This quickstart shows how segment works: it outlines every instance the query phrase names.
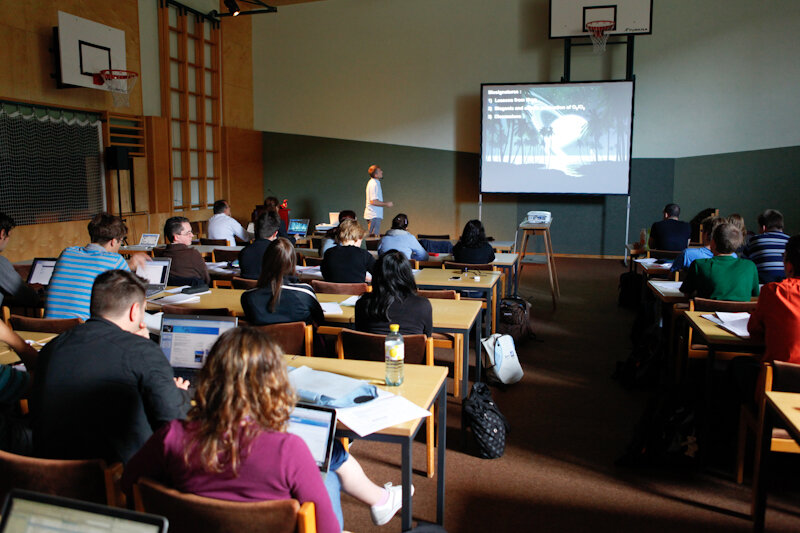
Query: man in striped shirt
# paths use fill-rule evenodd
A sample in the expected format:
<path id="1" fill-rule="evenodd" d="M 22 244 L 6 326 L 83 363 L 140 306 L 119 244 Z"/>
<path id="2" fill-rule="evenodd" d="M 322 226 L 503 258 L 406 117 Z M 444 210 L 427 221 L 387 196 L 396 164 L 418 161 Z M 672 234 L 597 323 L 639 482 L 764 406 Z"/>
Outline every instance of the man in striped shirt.
<path id="1" fill-rule="evenodd" d="M 783 216 L 778 210 L 768 209 L 758 216 L 760 234 L 753 237 L 744 249 L 743 256 L 755 262 L 758 269 L 760 283 L 764 284 L 779 281 L 785 278 L 785 274 L 783 256 L 789 236 L 783 232 L 784 224 Z"/>
<path id="2" fill-rule="evenodd" d="M 60 256 L 54 269 L 47 292 L 45 318 L 71 318 L 76 317 L 86 320 L 90 317 L 90 302 L 93 283 L 98 275 L 109 270 L 134 270 L 150 258 L 143 254 L 133 254 L 127 263 L 118 252 L 127 233 L 127 227 L 121 218 L 104 212 L 94 216 L 88 225 L 91 243 L 84 247 L 76 246 L 65 249 Z"/>

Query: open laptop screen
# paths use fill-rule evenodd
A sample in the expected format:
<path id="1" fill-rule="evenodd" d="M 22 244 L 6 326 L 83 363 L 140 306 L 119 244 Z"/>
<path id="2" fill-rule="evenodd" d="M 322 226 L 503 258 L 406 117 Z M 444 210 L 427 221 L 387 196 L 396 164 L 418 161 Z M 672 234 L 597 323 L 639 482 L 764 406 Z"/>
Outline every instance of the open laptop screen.
<path id="1" fill-rule="evenodd" d="M 149 285 L 158 285 L 162 286 L 166 285 L 168 278 L 171 259 L 169 258 L 155 258 L 152 260 L 147 262 L 142 266 L 138 266 L 136 273 L 137 275 L 146 279 Z"/>
<path id="2" fill-rule="evenodd" d="M 188 315 L 171 315 L 165 314 L 162 318 L 160 345 L 172 368 L 201 369 L 204 362 L 213 344 L 222 333 L 237 326 L 237 317 L 223 317 Z"/>
<path id="3" fill-rule="evenodd" d="M 286 232 L 290 235 L 306 235 L 308 231 L 309 219 L 289 219 L 289 225 Z"/>
<path id="4" fill-rule="evenodd" d="M 150 247 L 155 247 L 158 243 L 160 238 L 160 234 L 143 233 L 140 239 L 139 246 Z"/>
<path id="5" fill-rule="evenodd" d="M 329 468 L 336 425 L 336 409 L 308 404 L 298 403 L 290 416 L 287 431 L 300 437 L 305 441 L 313 457 L 321 471 L 327 473 Z"/>
<path id="6" fill-rule="evenodd" d="M 35 284 L 48 285 L 54 269 L 57 259 L 53 258 L 34 258 L 27 281 L 30 284 Z"/>

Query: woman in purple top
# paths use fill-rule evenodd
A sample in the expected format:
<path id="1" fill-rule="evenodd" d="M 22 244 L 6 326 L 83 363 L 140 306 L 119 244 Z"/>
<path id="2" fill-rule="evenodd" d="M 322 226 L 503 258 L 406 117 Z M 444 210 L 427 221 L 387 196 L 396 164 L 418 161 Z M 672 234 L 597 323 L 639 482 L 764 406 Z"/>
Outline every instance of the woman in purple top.
<path id="1" fill-rule="evenodd" d="M 194 406 L 185 421 L 174 420 L 157 431 L 127 465 L 122 480 L 122 487 L 129 496 L 133 485 L 140 477 L 152 478 L 180 491 L 230 501 L 261 501 L 295 498 L 301 503 L 310 501 L 315 503 L 317 530 L 321 532 L 340 532 L 342 525 L 330 497 L 318 468 L 306 444 L 300 437 L 284 432 L 295 402 L 280 349 L 263 332 L 244 326 L 223 333 L 210 351 L 205 364 L 198 375 Z M 343 490 L 371 506 L 373 521 L 387 523 L 402 505 L 401 487 L 378 487 L 367 478 L 357 461 L 343 450 L 337 440 L 331 467 L 338 475 Z"/>

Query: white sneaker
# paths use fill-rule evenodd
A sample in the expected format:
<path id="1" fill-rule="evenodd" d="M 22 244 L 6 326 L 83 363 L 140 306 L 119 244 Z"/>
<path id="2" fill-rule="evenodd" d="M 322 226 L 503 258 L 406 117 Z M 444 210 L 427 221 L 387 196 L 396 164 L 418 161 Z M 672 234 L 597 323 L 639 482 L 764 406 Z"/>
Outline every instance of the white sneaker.
<path id="1" fill-rule="evenodd" d="M 393 486 L 391 482 L 384 484 L 384 487 L 388 491 L 389 495 L 385 503 L 378 505 L 372 505 L 370 511 L 372 520 L 375 525 L 381 526 L 389 522 L 394 515 L 402 508 L 402 486 Z M 412 484 L 411 491 L 412 497 L 416 489 Z"/>

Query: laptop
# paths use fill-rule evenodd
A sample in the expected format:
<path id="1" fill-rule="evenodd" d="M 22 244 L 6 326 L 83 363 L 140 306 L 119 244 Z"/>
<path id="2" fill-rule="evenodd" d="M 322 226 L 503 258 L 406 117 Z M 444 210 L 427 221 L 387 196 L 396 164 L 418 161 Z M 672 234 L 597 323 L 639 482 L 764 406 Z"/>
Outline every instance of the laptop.
<path id="1" fill-rule="evenodd" d="M 202 367 L 213 344 L 222 333 L 237 326 L 239 320 L 235 317 L 191 315 L 177 315 L 163 314 L 162 319 L 160 341 L 160 346 L 173 369 L 174 375 L 192 381 L 198 370 Z"/>
<path id="2" fill-rule="evenodd" d="M 134 251 L 150 251 L 158 245 L 160 238 L 160 234 L 143 233 L 140 238 L 140 242 L 136 245 L 128 246 L 125 250 Z"/>
<path id="3" fill-rule="evenodd" d="M 294 235 L 303 237 L 308 233 L 309 219 L 290 219 L 287 231 L 288 235 Z"/>
<path id="4" fill-rule="evenodd" d="M 77 533 L 102 531 L 112 533 L 166 533 L 168 529 L 168 521 L 164 517 L 51 495 L 16 489 L 12 489 L 8 494 L 2 509 L 2 522 L 0 522 L 0 533 L 22 533 L 44 531 L 51 533 Z"/>
<path id="5" fill-rule="evenodd" d="M 136 274 L 141 277 L 146 279 L 148 284 L 145 296 L 149 297 L 163 291 L 167 284 L 169 278 L 169 274 L 171 263 L 171 258 L 165 257 L 158 257 L 146 262 L 144 265 L 137 268 Z"/>
<path id="6" fill-rule="evenodd" d="M 297 435 L 305 441 L 317 465 L 322 473 L 326 474 L 329 470 L 337 421 L 336 410 L 333 408 L 313 405 L 314 404 L 297 403 L 289 418 L 287 432 Z"/>
<path id="7" fill-rule="evenodd" d="M 339 212 L 329 212 L 329 222 L 331 225 L 338 226 L 339 222 Z"/>
<path id="8" fill-rule="evenodd" d="M 32 263 L 27 280 L 27 284 L 38 284 L 48 286 L 57 260 L 56 258 L 35 258 Z"/>

